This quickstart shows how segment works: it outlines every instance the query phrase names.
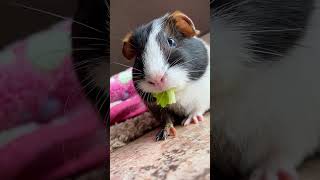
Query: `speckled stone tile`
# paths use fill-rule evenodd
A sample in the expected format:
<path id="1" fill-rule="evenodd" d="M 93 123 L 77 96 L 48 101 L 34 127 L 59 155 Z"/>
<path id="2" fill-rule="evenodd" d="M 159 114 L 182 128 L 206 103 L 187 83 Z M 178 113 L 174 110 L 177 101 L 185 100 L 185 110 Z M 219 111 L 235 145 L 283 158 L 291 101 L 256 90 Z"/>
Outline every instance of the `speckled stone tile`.
<path id="1" fill-rule="evenodd" d="M 205 121 L 201 122 L 198 124 L 192 124 L 185 127 L 177 126 L 177 137 L 169 137 L 166 141 L 158 142 L 154 141 L 157 130 L 151 132 L 121 148 L 111 153 L 111 160 L 110 158 L 111 167 L 110 171 L 111 175 L 111 180 L 122 179 L 149 179 L 181 179 L 185 180 L 192 179 L 210 179 L 210 115 L 207 115 Z"/>

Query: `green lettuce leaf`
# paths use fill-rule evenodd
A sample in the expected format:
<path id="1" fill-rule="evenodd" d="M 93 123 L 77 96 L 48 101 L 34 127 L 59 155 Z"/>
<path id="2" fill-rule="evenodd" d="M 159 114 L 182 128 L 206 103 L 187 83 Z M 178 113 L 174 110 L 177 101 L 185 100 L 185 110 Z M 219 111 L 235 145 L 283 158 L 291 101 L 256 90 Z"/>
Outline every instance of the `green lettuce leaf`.
<path id="1" fill-rule="evenodd" d="M 175 93 L 175 89 L 173 88 L 174 89 L 170 89 L 166 91 L 159 93 L 155 93 L 152 95 L 156 98 L 156 102 L 158 106 L 159 105 L 163 108 L 167 106 L 168 105 L 176 103 Z"/>

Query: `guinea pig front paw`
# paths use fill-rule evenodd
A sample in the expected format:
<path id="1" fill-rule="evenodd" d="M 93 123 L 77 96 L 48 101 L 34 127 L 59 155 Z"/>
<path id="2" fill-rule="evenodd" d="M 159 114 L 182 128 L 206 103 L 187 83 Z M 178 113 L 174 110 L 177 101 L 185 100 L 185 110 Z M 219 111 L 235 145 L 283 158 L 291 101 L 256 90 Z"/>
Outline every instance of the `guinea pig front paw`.
<path id="1" fill-rule="evenodd" d="M 250 178 L 250 180 L 299 180 L 296 170 L 292 169 L 279 168 L 275 170 L 273 170 L 265 168 L 261 168 L 254 171 Z"/>
<path id="2" fill-rule="evenodd" d="M 184 120 L 182 121 L 182 125 L 185 126 L 190 124 L 191 123 L 197 124 L 199 121 L 203 121 L 204 120 L 204 116 L 202 114 L 198 113 L 197 114 L 193 114 L 189 116 Z"/>
<path id="3" fill-rule="evenodd" d="M 161 130 L 156 134 L 156 141 L 161 141 L 166 140 L 169 134 L 167 130 L 164 128 L 163 129 L 159 129 Z"/>
<path id="4" fill-rule="evenodd" d="M 168 127 L 167 127 L 160 130 L 156 135 L 156 141 L 165 140 L 166 140 L 168 136 L 174 136 L 175 138 L 176 134 L 176 129 L 172 126 Z"/>

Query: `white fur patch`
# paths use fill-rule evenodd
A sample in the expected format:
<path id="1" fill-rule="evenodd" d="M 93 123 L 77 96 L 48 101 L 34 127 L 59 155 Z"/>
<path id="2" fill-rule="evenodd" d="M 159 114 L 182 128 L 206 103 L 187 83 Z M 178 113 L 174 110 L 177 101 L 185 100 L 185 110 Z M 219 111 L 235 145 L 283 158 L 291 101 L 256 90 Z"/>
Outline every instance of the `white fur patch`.
<path id="1" fill-rule="evenodd" d="M 146 77 L 151 77 L 158 74 L 164 74 L 167 69 L 168 69 L 169 65 L 168 63 L 165 63 L 165 58 L 162 51 L 161 50 L 159 43 L 156 38 L 160 31 L 162 31 L 162 19 L 158 19 L 153 22 L 152 29 L 149 35 L 149 37 L 147 43 L 145 47 L 145 53 L 143 54 L 144 64 L 144 70 Z"/>

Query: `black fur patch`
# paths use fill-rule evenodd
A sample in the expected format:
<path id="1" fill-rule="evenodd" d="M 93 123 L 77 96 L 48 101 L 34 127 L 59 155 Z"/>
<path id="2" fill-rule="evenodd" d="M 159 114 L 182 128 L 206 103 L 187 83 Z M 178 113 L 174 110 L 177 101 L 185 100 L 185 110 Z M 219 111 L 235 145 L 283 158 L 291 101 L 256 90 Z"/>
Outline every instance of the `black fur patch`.
<path id="1" fill-rule="evenodd" d="M 294 47 L 298 45 L 298 40 L 304 36 L 313 7 L 314 0 L 216 0 L 211 3 L 211 12 L 213 16 L 212 18 L 223 17 L 228 16 L 229 23 L 238 24 L 242 24 L 239 28 L 247 34 L 252 41 L 247 43 L 247 49 L 249 49 L 256 61 L 273 61 L 281 59 L 284 56 Z"/>
<path id="2" fill-rule="evenodd" d="M 184 61 L 179 65 L 183 67 L 188 73 L 189 79 L 192 80 L 197 80 L 202 77 L 202 76 L 206 71 L 208 64 L 208 53 L 206 48 L 204 44 L 199 39 L 191 38 L 189 39 L 185 39 L 180 42 L 179 49 L 178 49 L 174 52 L 172 56 L 179 56 L 175 58 L 181 57 Z"/>
<path id="3" fill-rule="evenodd" d="M 99 0 L 94 0 L 90 1 L 84 0 L 79 0 L 78 7 L 77 11 L 74 17 L 76 21 L 84 23 L 89 26 L 99 30 L 100 32 L 89 28 L 77 23 L 73 22 L 72 27 L 72 36 L 73 62 L 77 76 L 83 88 L 84 93 L 85 93 L 90 101 L 97 107 L 97 111 L 99 110 L 100 114 L 103 119 L 108 118 L 109 112 L 109 96 L 105 93 L 101 93 L 105 90 L 95 86 L 93 82 L 90 78 L 90 72 L 94 67 L 99 66 L 100 63 L 105 61 L 109 62 L 109 58 L 110 54 L 109 49 L 109 29 L 107 24 L 110 20 L 108 15 L 109 11 L 108 7 L 109 5 L 109 1 Z M 106 89 L 109 89 L 109 81 L 107 77 L 105 84 L 107 85 Z M 109 68 L 105 70 L 107 75 L 109 72 Z M 93 44 L 99 44 L 99 46 L 93 46 Z M 89 50 L 80 50 L 82 49 L 91 49 Z"/>
<path id="4" fill-rule="evenodd" d="M 175 66 L 179 66 L 184 69 L 185 69 L 188 74 L 188 78 L 191 80 L 198 80 L 205 72 L 208 65 L 208 53 L 206 48 L 202 42 L 198 39 L 192 38 L 182 38 L 178 33 L 178 37 L 171 33 L 170 34 L 163 31 L 157 35 L 157 40 L 164 55 L 165 59 L 170 66 L 171 67 Z M 168 38 L 172 38 L 176 41 L 177 47 L 170 47 L 168 43 Z"/>
<path id="5" fill-rule="evenodd" d="M 150 33 L 152 29 L 152 24 L 150 21 L 150 23 L 140 26 L 136 29 L 134 31 L 132 35 L 132 37 L 131 44 L 132 44 L 135 51 L 137 52 L 138 56 L 142 56 L 140 55 L 144 52 L 145 46 L 148 40 Z"/>
<path id="6" fill-rule="evenodd" d="M 191 80 L 196 80 L 200 78 L 205 72 L 208 65 L 208 55 L 207 50 L 204 45 L 200 40 L 193 38 L 186 38 L 180 39 L 176 37 L 169 37 L 174 39 L 177 43 L 177 47 L 173 48 L 169 47 L 167 40 L 169 38 L 166 34 L 162 32 L 163 33 L 159 33 L 157 39 L 159 43 L 161 48 L 163 49 L 164 55 L 168 62 L 171 67 L 175 66 L 179 66 L 184 69 L 185 69 L 189 76 L 188 78 Z"/>

